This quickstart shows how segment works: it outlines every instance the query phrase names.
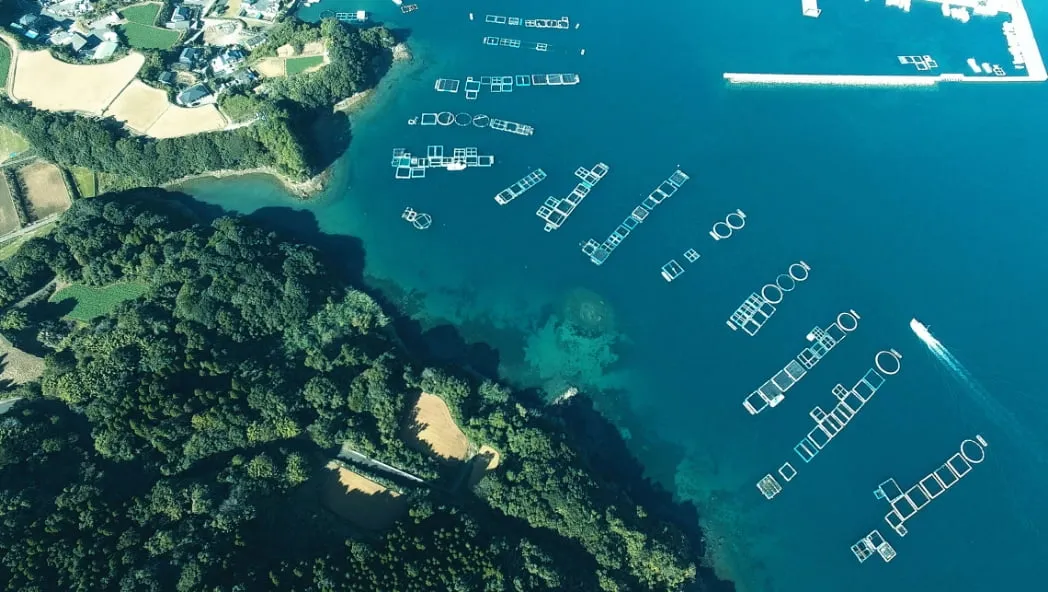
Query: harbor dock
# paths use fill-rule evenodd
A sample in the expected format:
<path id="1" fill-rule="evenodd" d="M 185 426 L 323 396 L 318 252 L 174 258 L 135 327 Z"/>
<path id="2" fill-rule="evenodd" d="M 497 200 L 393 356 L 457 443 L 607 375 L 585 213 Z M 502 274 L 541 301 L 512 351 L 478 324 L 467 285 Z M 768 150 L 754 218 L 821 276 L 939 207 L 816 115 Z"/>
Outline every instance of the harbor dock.
<path id="1" fill-rule="evenodd" d="M 506 205 L 545 179 L 547 175 L 541 168 L 535 170 L 508 187 L 499 192 L 494 198 L 499 205 Z"/>
<path id="2" fill-rule="evenodd" d="M 583 254 L 589 257 L 591 262 L 598 266 L 603 264 L 611 254 L 631 232 L 635 228 L 647 218 L 650 212 L 664 200 L 673 195 L 690 177 L 678 168 L 673 174 L 664 181 L 644 199 L 618 227 L 603 242 L 599 243 L 594 239 L 589 239 L 580 246 Z"/>
<path id="3" fill-rule="evenodd" d="M 609 172 L 609 167 L 603 163 L 598 163 L 591 169 L 580 167 L 575 171 L 575 175 L 581 180 L 567 197 L 561 198 L 548 197 L 542 206 L 536 211 L 536 215 L 546 221 L 544 229 L 547 233 L 559 228 L 582 202 L 591 190 Z"/>
<path id="4" fill-rule="evenodd" d="M 443 168 L 454 171 L 475 167 L 491 167 L 494 163 L 494 156 L 479 154 L 478 149 L 474 147 L 453 148 L 451 157 L 444 155 L 444 145 L 429 145 L 426 157 L 416 157 L 402 148 L 394 149 L 391 164 L 395 171 L 395 179 L 412 179 L 425 178 L 427 168 Z"/>

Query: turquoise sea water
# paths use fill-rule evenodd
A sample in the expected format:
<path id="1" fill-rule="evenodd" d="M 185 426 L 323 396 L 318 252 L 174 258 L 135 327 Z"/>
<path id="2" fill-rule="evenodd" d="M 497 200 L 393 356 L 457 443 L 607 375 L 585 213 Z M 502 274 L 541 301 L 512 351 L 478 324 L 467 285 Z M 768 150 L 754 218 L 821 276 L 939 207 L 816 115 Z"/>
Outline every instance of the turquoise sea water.
<path id="1" fill-rule="evenodd" d="M 639 5 L 620 0 L 471 2 L 418 0 L 420 11 L 404 16 L 389 1 L 324 0 L 301 15 L 313 19 L 323 10 L 368 10 L 392 26 L 410 29 L 414 63 L 395 68 L 368 109 L 354 117 L 352 147 L 334 167 L 328 190 L 313 202 L 295 202 L 263 176 L 195 182 L 184 189 L 203 200 L 240 211 L 279 207 L 307 210 L 325 233 L 358 236 L 366 249 L 366 271 L 374 284 L 408 307 L 425 328 L 453 323 L 470 343 L 487 343 L 497 351 L 500 374 L 517 384 L 557 390 L 567 382 L 578 384 L 619 425 L 652 476 L 700 508 L 719 570 L 745 591 L 985 590 L 1037 588 L 1048 512 L 1042 502 L 1048 421 L 1041 395 L 1040 346 L 1046 333 L 1045 204 L 1039 187 L 1048 130 L 1044 85 L 974 85 L 925 90 L 800 88 L 752 89 L 725 86 L 720 73 L 776 71 L 904 73 L 894 55 L 931 54 L 960 72 L 968 55 L 1007 64 L 998 25 L 955 25 L 916 0 L 912 15 L 855 0 L 824 1 L 821 19 L 801 18 L 799 3 L 767 0 Z M 987 460 L 907 523 L 911 534 L 901 539 L 883 522 L 888 506 L 871 493 L 888 476 L 907 488 L 956 452 L 961 441 L 978 433 L 988 440 Z M 804 467 L 791 449 L 812 427 L 811 407 L 833 407 L 832 385 L 854 385 L 885 347 L 903 353 L 902 368 L 811 463 Z M 781 406 L 750 417 L 741 400 L 807 346 L 804 335 L 850 308 L 863 315 L 859 327 L 790 392 Z M 755 338 L 728 330 L 723 321 L 746 297 L 802 258 L 812 266 L 811 278 L 787 296 Z M 395 181 L 388 160 L 396 146 L 421 154 L 427 145 L 472 146 L 497 157 L 495 167 L 455 172 L 431 170 L 425 180 Z M 600 268 L 590 264 L 577 247 L 586 238 L 603 238 L 679 164 L 693 179 L 659 207 Z M 476 102 L 432 90 L 436 77 L 578 71 L 579 86 L 519 89 L 511 94 L 482 93 Z M 565 196 L 575 184 L 574 169 L 604 161 L 612 170 L 560 230 L 546 234 L 534 212 L 546 195 Z M 407 126 L 422 111 L 476 112 L 535 126 L 535 137 L 525 138 L 483 129 Z M 907 328 L 912 316 L 920 317 L 984 386 L 989 398 L 957 381 Z M 580 302 L 601 313 L 605 339 L 566 344 L 549 336 Z M 533 18 L 569 15 L 579 30 L 543 31 L 468 21 L 470 11 Z M 857 563 L 848 547 L 876 527 L 899 552 L 894 561 Z M 764 500 L 754 483 L 789 459 L 801 472 L 774 501 Z M 496 205 L 492 196 L 538 166 L 550 177 L 506 207 Z M 737 207 L 748 213 L 747 226 L 727 241 L 713 242 L 706 232 Z M 484 35 L 550 42 L 549 53 L 483 46 Z M 417 232 L 399 216 L 406 206 L 433 215 L 434 227 Z M 660 278 L 659 267 L 674 257 L 688 270 L 670 285 Z M 1048 31 L 1048 9 L 1028 6 L 1035 30 Z M 680 255 L 692 246 L 703 256 L 691 266 Z"/>

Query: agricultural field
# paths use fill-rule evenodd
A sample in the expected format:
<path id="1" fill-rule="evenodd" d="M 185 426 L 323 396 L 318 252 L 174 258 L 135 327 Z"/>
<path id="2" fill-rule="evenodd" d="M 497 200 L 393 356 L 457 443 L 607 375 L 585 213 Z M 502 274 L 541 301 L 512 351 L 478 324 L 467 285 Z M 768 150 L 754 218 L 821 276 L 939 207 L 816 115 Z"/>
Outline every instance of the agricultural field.
<path id="1" fill-rule="evenodd" d="M 79 195 L 86 198 L 90 197 L 94 197 L 99 194 L 97 176 L 95 172 L 82 167 L 72 167 L 70 171 L 73 177 Z"/>
<path id="2" fill-rule="evenodd" d="M 15 99 L 29 101 L 35 108 L 54 111 L 76 111 L 99 115 L 103 112 L 134 78 L 144 62 L 144 56 L 134 52 L 117 61 L 105 64 L 93 65 L 68 64 L 52 57 L 48 51 L 23 51 L 19 52 L 11 94 Z"/>
<path id="3" fill-rule="evenodd" d="M 144 133 L 159 119 L 170 105 L 167 93 L 152 87 L 135 78 L 113 102 L 107 109 L 106 114 L 124 122 L 126 126 L 138 133 Z"/>
<path id="4" fill-rule="evenodd" d="M 145 25 L 135 22 L 128 22 L 120 27 L 128 43 L 132 47 L 142 49 L 169 49 L 177 43 L 181 36 L 180 32 L 162 28 Z"/>
<path id="5" fill-rule="evenodd" d="M 220 130 L 227 126 L 227 121 L 213 104 L 188 108 L 172 105 L 146 130 L 145 134 L 155 138 L 169 138 Z"/>
<path id="6" fill-rule="evenodd" d="M 11 50 L 4 42 L 0 41 L 0 87 L 6 86 L 11 63 L 12 55 Z"/>
<path id="7" fill-rule="evenodd" d="M 150 26 L 155 24 L 157 16 L 162 8 L 160 3 L 147 3 L 130 6 L 119 11 L 120 15 L 127 20 L 132 22 Z"/>
<path id="8" fill-rule="evenodd" d="M 51 296 L 50 301 L 55 303 L 73 299 L 75 303 L 74 308 L 64 316 L 67 318 L 85 322 L 107 313 L 115 308 L 119 303 L 136 298 L 147 291 L 147 284 L 135 282 L 118 282 L 101 287 L 97 287 L 73 284 L 59 290 Z"/>
<path id="9" fill-rule="evenodd" d="M 285 73 L 289 76 L 305 72 L 323 65 L 325 58 L 321 55 L 307 56 L 290 58 L 286 58 L 285 63 Z"/>
<path id="10" fill-rule="evenodd" d="M 454 420 L 445 402 L 438 396 L 422 392 L 413 410 L 412 421 L 408 427 L 411 432 L 407 435 L 410 442 L 421 450 L 433 453 L 445 460 L 465 461 L 469 454 L 469 441 Z"/>
<path id="11" fill-rule="evenodd" d="M 0 163 L 10 159 L 30 148 L 28 142 L 18 134 L 6 127 L 0 125 Z"/>
<path id="12" fill-rule="evenodd" d="M 13 197 L 6 180 L 0 175 L 0 235 L 4 235 L 10 232 L 17 230 L 21 227 Z"/>
<path id="13" fill-rule="evenodd" d="M 333 462 L 327 465 L 327 469 L 322 486 L 324 503 L 331 511 L 352 523 L 369 530 L 380 530 L 390 527 L 406 510 L 408 504 L 401 494 L 390 490 Z"/>
<path id="14" fill-rule="evenodd" d="M 72 203 L 61 171 L 56 165 L 46 162 L 36 162 L 18 170 L 17 175 L 25 191 L 25 195 L 31 210 L 31 216 L 40 219 L 52 214 L 62 212 L 68 209 Z"/>

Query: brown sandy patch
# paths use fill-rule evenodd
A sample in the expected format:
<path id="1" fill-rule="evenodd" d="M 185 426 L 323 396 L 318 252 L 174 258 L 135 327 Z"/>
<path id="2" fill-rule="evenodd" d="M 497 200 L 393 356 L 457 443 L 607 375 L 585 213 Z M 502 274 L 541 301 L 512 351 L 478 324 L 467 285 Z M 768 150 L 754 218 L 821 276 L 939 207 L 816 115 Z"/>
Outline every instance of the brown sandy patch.
<path id="1" fill-rule="evenodd" d="M 228 124 L 215 105 L 206 105 L 189 108 L 171 105 L 145 133 L 150 136 L 156 138 L 168 138 L 220 130 Z"/>
<path id="2" fill-rule="evenodd" d="M 469 441 L 454 420 L 447 405 L 440 397 L 427 393 L 422 393 L 419 398 L 414 408 L 412 424 L 421 425 L 421 429 L 414 436 L 415 444 L 420 448 L 426 451 L 431 451 L 444 459 L 465 461 L 468 456 L 469 450 Z"/>
<path id="3" fill-rule="evenodd" d="M 324 502 L 327 507 L 340 516 L 361 527 L 373 530 L 387 529 L 407 510 L 407 501 L 397 492 L 391 491 L 369 479 L 342 467 L 339 463 L 331 462 L 325 467 L 330 470 L 325 474 L 322 492 Z"/>
<path id="4" fill-rule="evenodd" d="M 130 128 L 139 133 L 143 133 L 151 127 L 163 114 L 170 104 L 166 92 L 149 86 L 138 79 L 134 79 L 117 97 L 106 111 L 106 116 L 111 116 L 123 122 Z"/>
<path id="5" fill-rule="evenodd" d="M 275 50 L 278 57 L 290 57 L 295 55 L 296 51 L 294 47 L 289 44 L 284 45 L 279 47 Z"/>
<path id="6" fill-rule="evenodd" d="M 472 459 L 472 468 L 469 482 L 471 487 L 476 486 L 488 472 L 494 470 L 499 466 L 501 458 L 499 452 L 487 445 L 483 445 L 478 452 Z"/>
<path id="7" fill-rule="evenodd" d="M 66 211 L 71 205 L 69 193 L 61 171 L 56 165 L 46 162 L 36 162 L 20 169 L 17 173 L 21 183 L 25 190 L 26 197 L 32 209 L 32 215 L 37 219 L 41 219 L 51 214 Z"/>
<path id="8" fill-rule="evenodd" d="M 267 57 L 259 61 L 254 64 L 254 69 L 263 77 L 269 78 L 282 77 L 286 75 L 285 65 L 286 63 L 284 58 Z"/>
<path id="9" fill-rule="evenodd" d="M 3 368 L 0 372 L 0 383 L 5 383 L 9 381 L 15 384 L 21 384 L 39 379 L 42 373 L 44 365 L 43 359 L 25 352 L 15 347 L 4 337 L 0 335 L 0 364 Z"/>
<path id="10" fill-rule="evenodd" d="M 318 40 L 309 42 L 303 45 L 303 49 L 300 56 L 317 55 L 323 54 L 325 51 L 324 41 Z"/>
<path id="11" fill-rule="evenodd" d="M 46 51 L 19 51 L 11 92 L 16 99 L 29 101 L 35 108 L 56 111 L 79 111 L 100 115 L 132 80 L 145 61 L 141 54 L 133 52 L 118 61 L 96 65 L 77 65 L 64 63 L 54 58 Z"/>
<path id="12" fill-rule="evenodd" d="M 230 0 L 225 11 L 224 16 L 228 18 L 234 18 L 239 16 L 242 5 L 242 0 Z"/>

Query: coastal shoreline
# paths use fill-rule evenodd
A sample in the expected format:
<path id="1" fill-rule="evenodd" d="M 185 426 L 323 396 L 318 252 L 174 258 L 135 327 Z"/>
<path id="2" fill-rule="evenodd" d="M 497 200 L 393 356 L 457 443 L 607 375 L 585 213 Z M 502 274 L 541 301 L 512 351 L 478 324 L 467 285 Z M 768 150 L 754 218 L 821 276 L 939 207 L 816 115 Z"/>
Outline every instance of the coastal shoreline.
<path id="1" fill-rule="evenodd" d="M 190 175 L 161 184 L 160 188 L 177 190 L 180 185 L 187 182 L 202 179 L 221 179 L 252 175 L 265 175 L 275 178 L 291 194 L 300 199 L 308 199 L 313 197 L 324 189 L 331 172 L 330 167 L 325 169 L 316 175 L 303 181 L 295 181 L 274 168 L 270 167 L 257 167 L 246 169 L 228 169 L 206 172 Z"/>

